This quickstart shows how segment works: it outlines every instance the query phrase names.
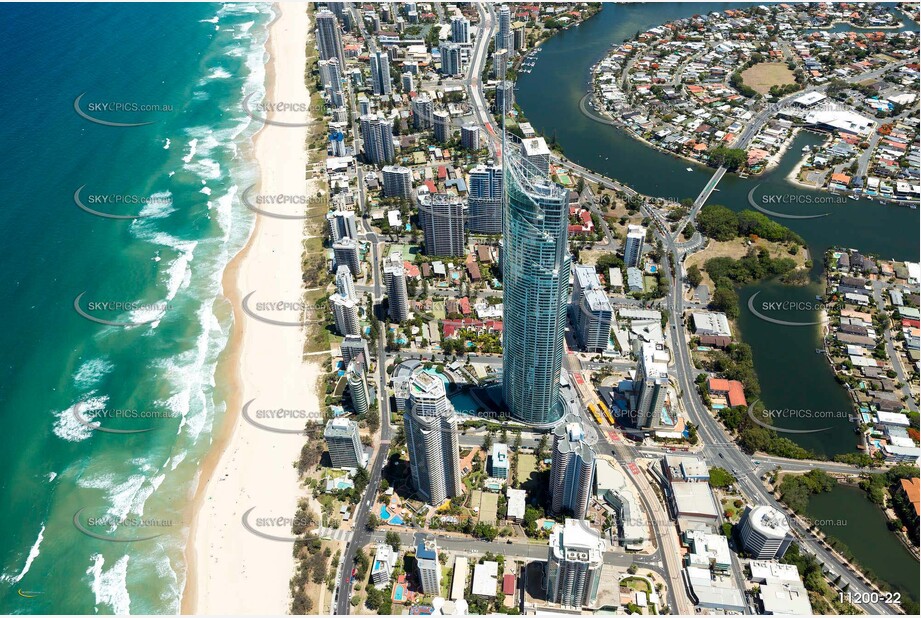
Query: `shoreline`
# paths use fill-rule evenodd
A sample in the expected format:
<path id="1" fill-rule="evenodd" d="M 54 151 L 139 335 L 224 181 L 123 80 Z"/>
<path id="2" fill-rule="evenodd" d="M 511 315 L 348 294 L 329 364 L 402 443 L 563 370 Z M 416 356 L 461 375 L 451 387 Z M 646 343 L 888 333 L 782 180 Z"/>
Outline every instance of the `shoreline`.
<path id="1" fill-rule="evenodd" d="M 181 600 L 181 614 L 215 614 L 288 613 L 289 582 L 296 568 L 291 544 L 265 540 L 247 531 L 240 520 L 251 509 L 257 515 L 291 518 L 302 492 L 294 466 L 304 441 L 301 433 L 273 433 L 240 423 L 241 403 L 257 399 L 271 406 L 295 407 L 320 415 L 320 402 L 314 386 L 321 373 L 319 361 L 305 362 L 303 329 L 294 331 L 253 320 L 241 309 L 241 299 L 254 290 L 271 299 L 296 301 L 302 297 L 301 260 L 304 232 L 302 219 L 284 220 L 256 216 L 247 244 L 226 266 L 222 279 L 223 292 L 232 305 L 234 318 L 230 338 L 218 366 L 216 381 L 228 385 L 224 419 L 202 464 L 194 497 L 189 505 L 193 512 L 185 554 L 187 576 Z M 266 41 L 265 101 L 310 101 L 304 78 L 309 20 L 304 5 L 273 3 L 274 15 Z M 253 140 L 254 160 L 259 169 L 258 191 L 265 193 L 307 194 L 306 139 L 310 116 L 305 112 L 299 114 L 304 126 L 294 128 L 264 123 Z M 279 429 L 302 430 L 305 417 L 273 421 Z M 290 535 L 290 526 L 266 531 Z"/>

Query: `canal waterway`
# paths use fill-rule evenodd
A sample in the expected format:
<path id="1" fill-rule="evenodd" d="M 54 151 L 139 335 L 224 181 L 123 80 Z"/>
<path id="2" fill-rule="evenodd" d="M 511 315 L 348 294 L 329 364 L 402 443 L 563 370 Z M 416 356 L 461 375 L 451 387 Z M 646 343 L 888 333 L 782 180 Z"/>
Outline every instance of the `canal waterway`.
<path id="1" fill-rule="evenodd" d="M 809 415 L 777 415 L 775 427 L 822 432 L 783 434 L 796 442 L 824 456 L 855 451 L 856 437 L 846 414 L 852 410 L 847 392 L 837 382 L 823 355 L 814 353 L 820 345 L 820 331 L 816 326 L 800 327 L 784 326 L 761 320 L 747 310 L 748 298 L 759 291 L 758 303 L 789 300 L 808 301 L 821 291 L 823 254 L 830 246 L 845 246 L 886 258 L 919 260 L 919 211 L 900 206 L 836 196 L 806 189 L 789 182 L 786 177 L 799 161 L 804 146 L 822 143 L 822 136 L 801 131 L 777 167 L 763 176 L 743 178 L 727 174 L 707 203 L 722 204 L 737 211 L 752 208 L 748 199 L 781 214 L 806 215 L 830 213 L 815 219 L 776 219 L 803 237 L 814 260 L 811 286 L 791 288 L 772 281 L 740 289 L 741 316 L 739 322 L 742 340 L 751 344 L 765 407 L 777 410 L 810 410 Z M 543 44 L 532 72 L 518 76 L 516 100 L 536 130 L 557 140 L 570 160 L 623 182 L 644 194 L 676 200 L 696 197 L 715 171 L 648 147 L 619 129 L 593 120 L 582 113 L 579 105 L 590 84 L 592 66 L 606 56 L 610 48 L 641 31 L 674 19 L 741 6 L 736 3 L 606 4 L 600 13 L 582 24 L 564 31 Z M 777 313 L 776 318 L 804 322 L 820 321 L 817 310 L 798 311 L 794 320 Z"/>
<path id="2" fill-rule="evenodd" d="M 864 568 L 915 603 L 919 602 L 918 562 L 907 548 L 888 530 L 886 517 L 879 507 L 868 500 L 865 492 L 857 487 L 838 484 L 829 492 L 812 495 L 807 508 L 807 514 L 825 534 L 843 542 Z M 842 568 L 838 565 L 829 565 L 832 570 L 839 574 Z"/>

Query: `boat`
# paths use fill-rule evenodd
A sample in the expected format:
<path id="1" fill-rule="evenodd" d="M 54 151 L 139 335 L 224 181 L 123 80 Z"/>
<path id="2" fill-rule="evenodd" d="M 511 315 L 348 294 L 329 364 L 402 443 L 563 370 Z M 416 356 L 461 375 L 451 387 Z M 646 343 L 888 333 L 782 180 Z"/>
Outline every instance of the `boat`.
<path id="1" fill-rule="evenodd" d="M 685 171 L 692 172 L 693 170 L 693 168 L 689 167 L 685 169 L 687 170 Z"/>
<path id="2" fill-rule="evenodd" d="M 815 298 L 815 300 L 820 301 L 824 300 L 822 299 L 824 298 L 820 295 L 816 295 Z"/>
<path id="3" fill-rule="evenodd" d="M 849 197 L 850 199 L 855 200 L 859 200 L 859 198 L 858 196 L 854 194 L 850 194 Z"/>
<path id="4" fill-rule="evenodd" d="M 812 148 L 808 145 L 807 145 L 802 148 L 802 152 L 809 152 L 811 149 Z"/>
<path id="5" fill-rule="evenodd" d="M 815 351 L 816 354 L 823 354 L 824 352 L 824 350 L 820 348 L 816 348 Z"/>

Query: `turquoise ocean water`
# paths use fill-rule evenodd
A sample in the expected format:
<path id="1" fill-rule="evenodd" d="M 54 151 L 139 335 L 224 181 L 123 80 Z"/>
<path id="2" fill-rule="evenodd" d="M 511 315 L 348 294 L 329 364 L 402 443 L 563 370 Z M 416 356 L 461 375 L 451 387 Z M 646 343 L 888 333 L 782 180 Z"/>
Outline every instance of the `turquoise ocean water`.
<path id="1" fill-rule="evenodd" d="M 250 158 L 252 136 L 259 127 L 241 110 L 242 97 L 263 93 L 266 28 L 272 16 L 270 5 L 81 5 L 46 4 L 0 6 L 0 66 L 6 82 L 0 94 L 5 117 L 0 129 L 3 144 L 0 277 L 3 327 L 0 332 L 0 472 L 5 506 L 0 512 L 0 613 L 177 613 L 186 574 L 182 555 L 189 531 L 186 508 L 195 486 L 197 469 L 223 413 L 222 383 L 214 372 L 233 319 L 220 285 L 224 265 L 243 246 L 253 223 L 236 195 L 255 180 L 256 169 Z M 73 101 L 82 94 L 80 110 L 105 122 L 150 122 L 144 126 L 116 127 L 90 122 L 76 113 Z M 79 187 L 81 203 L 95 210 L 118 215 L 144 215 L 135 219 L 102 218 L 79 209 L 73 196 Z M 90 317 L 134 326 L 106 325 L 79 315 L 73 302 L 81 294 L 79 306 Z"/>

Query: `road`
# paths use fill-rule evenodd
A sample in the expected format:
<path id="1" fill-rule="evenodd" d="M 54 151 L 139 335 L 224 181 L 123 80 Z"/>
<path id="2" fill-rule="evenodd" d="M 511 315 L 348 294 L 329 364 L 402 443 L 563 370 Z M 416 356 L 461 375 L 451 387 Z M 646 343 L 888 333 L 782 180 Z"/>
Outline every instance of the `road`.
<path id="1" fill-rule="evenodd" d="M 370 534 L 366 527 L 370 510 L 376 499 L 383 469 L 387 459 L 392 432 L 386 371 L 385 332 L 381 328 L 376 347 L 376 360 L 378 379 L 377 397 L 381 420 L 380 438 L 370 466 L 370 480 L 353 519 L 354 538 L 344 548 L 333 599 L 334 614 L 349 615 L 351 591 L 350 581 L 356 549 L 366 545 Z M 379 311 L 382 297 L 379 246 L 380 240 L 370 227 L 367 217 L 362 222 L 365 238 L 371 245 L 374 311 Z M 359 203 L 364 212 L 366 201 L 366 191 L 358 155 L 359 149 L 358 111 L 353 89 L 349 87 L 349 99 L 352 110 L 354 142 Z M 352 7 L 354 20 L 367 40 L 364 23 L 357 11 Z"/>
<path id="2" fill-rule="evenodd" d="M 902 392 L 906 397 L 905 405 L 912 411 L 918 411 L 918 407 L 909 385 L 910 381 L 904 370 L 901 356 L 894 346 L 891 329 L 887 326 L 883 333 L 888 357 L 899 381 L 903 384 L 902 388 Z M 886 284 L 882 281 L 872 281 L 873 295 L 877 309 L 882 312 L 885 312 L 886 303 L 882 296 Z"/>

